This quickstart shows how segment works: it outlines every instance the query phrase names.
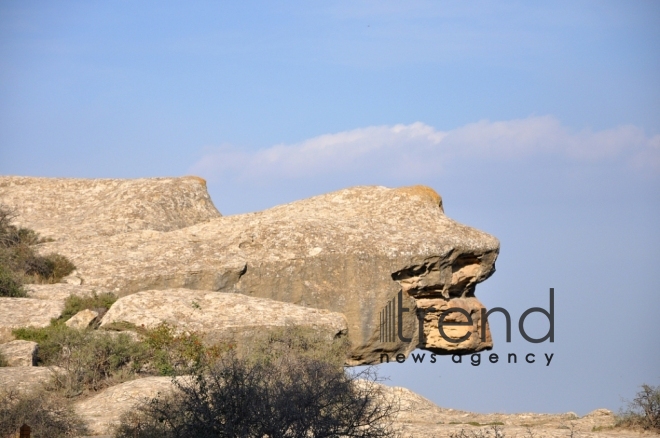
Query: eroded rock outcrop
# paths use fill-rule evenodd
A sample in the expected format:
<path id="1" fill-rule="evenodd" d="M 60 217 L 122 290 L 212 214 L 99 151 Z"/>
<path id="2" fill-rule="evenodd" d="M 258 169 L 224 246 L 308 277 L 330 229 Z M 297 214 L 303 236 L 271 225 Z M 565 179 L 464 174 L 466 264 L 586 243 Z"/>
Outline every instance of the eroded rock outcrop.
<path id="1" fill-rule="evenodd" d="M 56 367 L 34 367 L 19 366 L 15 367 L 0 367 L 0 389 L 7 391 L 16 391 L 22 393 L 29 392 L 35 390 L 39 390 L 53 378 L 55 372 L 62 372 Z"/>
<path id="2" fill-rule="evenodd" d="M 115 426 L 119 424 L 120 419 L 123 414 L 130 411 L 139 403 L 170 393 L 174 388 L 172 377 L 147 377 L 119 384 L 106 389 L 90 398 L 77 403 L 74 408 L 86 424 L 90 432 L 95 435 L 110 434 Z"/>
<path id="3" fill-rule="evenodd" d="M 11 367 L 26 366 L 32 366 L 36 365 L 38 349 L 38 343 L 31 341 L 19 340 L 15 340 L 0 345 L 0 353 L 7 362 L 7 366 Z"/>
<path id="4" fill-rule="evenodd" d="M 73 316 L 65 322 L 66 326 L 77 329 L 85 329 L 91 326 L 94 321 L 99 317 L 99 313 L 93 310 L 89 309 L 85 309 L 80 311 Z"/>
<path id="5" fill-rule="evenodd" d="M 164 322 L 183 330 L 201 333 L 210 341 L 218 341 L 249 337 L 252 332 L 288 325 L 307 326 L 327 335 L 330 339 L 347 334 L 347 323 L 344 315 L 326 310 L 304 307 L 293 304 L 231 293 L 219 293 L 211 291 L 199 291 L 187 289 L 170 289 L 164 290 L 144 291 L 124 297 L 115 302 L 101 320 L 101 328 L 120 322 L 127 322 L 147 328 L 153 328 Z"/>
<path id="6" fill-rule="evenodd" d="M 59 240 L 84 239 L 96 236 L 108 236 L 138 230 L 169 231 L 182 228 L 221 216 L 214 206 L 207 192 L 205 180 L 196 177 L 134 179 L 91 179 L 0 176 L 0 202 L 19 214 L 15 221 L 22 226 L 38 230 L 42 236 Z"/>
<path id="7" fill-rule="evenodd" d="M 63 301 L 72 295 L 83 297 L 91 295 L 95 292 L 101 293 L 106 291 L 102 288 L 96 288 L 64 283 L 56 283 L 54 284 L 28 284 L 24 286 L 27 292 L 28 297 L 43 300 L 58 300 Z"/>
<path id="8" fill-rule="evenodd" d="M 14 298 L 0 297 L 0 342 L 5 342 L 13 340 L 12 329 L 31 326 L 34 327 L 44 327 L 50 324 L 51 318 L 58 318 L 61 314 L 64 307 L 64 302 L 59 300 L 46 300 L 30 298 Z"/>
<path id="9" fill-rule="evenodd" d="M 489 335 L 482 341 L 477 335 L 461 343 L 447 342 L 437 336 L 437 319 L 442 308 L 463 307 L 473 317 L 474 329 L 480 328 L 479 311 L 481 305 L 474 295 L 475 285 L 492 275 L 499 247 L 498 239 L 445 217 L 440 197 L 430 188 L 418 186 L 397 189 L 381 187 L 355 187 L 249 214 L 215 218 L 180 229 L 126 225 L 131 221 L 121 223 L 120 231 L 139 230 L 111 235 L 107 232 L 87 233 L 86 239 L 65 239 L 42 245 L 42 252 L 57 252 L 70 258 L 77 267 L 77 276 L 84 286 L 108 289 L 122 295 L 153 289 L 184 288 L 238 293 L 342 313 L 347 317 L 352 347 L 352 363 L 377 363 L 381 354 L 408 353 L 418 346 L 440 352 L 481 350 L 492 345 Z M 84 202 L 86 192 L 65 198 L 73 205 Z M 28 222 L 38 231 L 43 232 L 38 221 Z M 29 211 L 21 210 L 21 218 L 27 220 Z M 397 299 L 398 291 L 403 291 L 400 306 Z M 423 321 L 419 330 L 418 317 Z"/>

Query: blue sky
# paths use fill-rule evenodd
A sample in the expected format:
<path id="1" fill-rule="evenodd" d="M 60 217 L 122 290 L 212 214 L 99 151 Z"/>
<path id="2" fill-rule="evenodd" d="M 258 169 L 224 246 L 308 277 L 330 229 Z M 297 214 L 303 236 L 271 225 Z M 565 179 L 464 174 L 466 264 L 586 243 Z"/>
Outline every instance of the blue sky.
<path id="1" fill-rule="evenodd" d="M 656 2 L 364 2 L 69 2 L 5 1 L 0 4 L 0 174 L 83 177 L 139 177 L 196 174 L 206 177 L 213 200 L 224 215 L 247 212 L 357 184 L 397 185 L 428 184 L 442 194 L 448 216 L 496 235 L 503 243 L 496 274 L 476 290 L 487 307 L 504 306 L 518 317 L 527 307 L 547 306 L 548 287 L 556 288 L 556 343 L 529 345 L 515 331 L 512 343 L 505 343 L 503 326 L 494 323 L 495 353 L 554 352 L 551 366 L 504 365 L 403 364 L 380 367 L 392 384 L 406 386 L 444 406 L 479 411 L 573 411 L 582 414 L 599 407 L 617 409 L 643 383 L 660 384 L 660 334 L 658 266 L 660 237 L 660 5 Z M 530 321 L 541 334 L 544 322 Z"/>

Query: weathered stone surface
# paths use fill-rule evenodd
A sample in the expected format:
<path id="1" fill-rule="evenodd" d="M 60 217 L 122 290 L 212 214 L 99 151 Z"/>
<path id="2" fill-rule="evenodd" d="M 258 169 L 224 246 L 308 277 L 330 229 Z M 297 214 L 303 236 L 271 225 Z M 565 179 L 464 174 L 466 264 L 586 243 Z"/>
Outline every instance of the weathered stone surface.
<path id="1" fill-rule="evenodd" d="M 214 341 L 239 337 L 254 331 L 288 325 L 302 325 L 312 327 L 332 338 L 346 334 L 347 322 L 343 315 L 322 309 L 310 308 L 268 299 L 251 297 L 240 294 L 183 289 L 145 291 L 124 297 L 115 302 L 101 320 L 101 328 L 116 322 L 126 321 L 136 325 L 152 328 L 164 322 L 186 331 L 193 331 L 205 334 L 209 340 Z"/>
<path id="2" fill-rule="evenodd" d="M 16 298 L 0 297 L 0 342 L 6 342 L 12 340 L 11 330 L 14 328 L 31 326 L 36 327 L 44 327 L 50 324 L 50 320 L 60 316 L 64 307 L 64 302 L 57 300 L 45 300 L 30 298 Z"/>
<path id="3" fill-rule="evenodd" d="M 84 329 L 89 327 L 99 315 L 99 313 L 95 311 L 88 309 L 84 309 L 77 313 L 72 317 L 64 323 L 69 327 L 79 329 Z"/>
<path id="4" fill-rule="evenodd" d="M 96 236 L 108 236 L 138 230 L 170 231 L 206 221 L 220 216 L 207 193 L 205 180 L 196 177 L 135 179 L 85 179 L 0 176 L 0 203 L 8 206 L 18 213 L 16 223 L 34 229 L 44 236 L 59 240 L 84 239 Z"/>
<path id="5" fill-rule="evenodd" d="M 7 366 L 13 367 L 20 366 L 35 366 L 36 364 L 38 349 L 38 343 L 31 341 L 19 340 L 15 340 L 0 345 L 0 353 L 7 362 Z"/>
<path id="6" fill-rule="evenodd" d="M 21 366 L 32 366 L 36 365 L 36 362 L 38 350 L 38 343 L 31 341 L 19 340 L 15 340 L 0 345 L 0 352 L 7 362 L 8 366 L 12 367 Z"/>
<path id="7" fill-rule="evenodd" d="M 570 437 L 571 427 L 575 436 L 602 437 L 612 436 L 619 437 L 632 437 L 637 435 L 632 431 L 607 429 L 614 425 L 615 418 L 612 412 L 606 409 L 599 409 L 580 418 L 573 413 L 553 414 L 523 413 L 505 414 L 501 413 L 483 414 L 440 407 L 418 394 L 406 388 L 381 385 L 382 397 L 399 405 L 400 409 L 393 422 L 402 436 L 419 437 L 488 436 L 495 438 L 492 428 L 493 423 L 498 426 L 503 434 L 508 437 L 525 436 L 544 437 Z M 593 428 L 604 428 L 595 434 Z M 461 435 L 461 430 L 465 431 L 467 435 Z"/>
<path id="8" fill-rule="evenodd" d="M 54 284 L 31 284 L 25 285 L 29 298 L 33 298 L 47 300 L 58 300 L 65 301 L 70 295 L 81 296 L 89 296 L 94 292 L 101 293 L 106 291 L 104 289 L 64 283 L 58 283 Z"/>
<path id="9" fill-rule="evenodd" d="M 174 389 L 172 377 L 148 377 L 123 383 L 106 389 L 92 397 L 77 403 L 74 408 L 89 428 L 91 433 L 98 435 L 112 433 L 112 429 L 118 424 L 122 414 L 129 411 L 142 401 L 154 398 L 161 394 L 165 395 Z"/>
<path id="10" fill-rule="evenodd" d="M 7 391 L 15 391 L 24 392 L 40 388 L 51 380 L 53 372 L 57 368 L 43 367 L 0 367 L 0 388 Z"/>
<path id="11" fill-rule="evenodd" d="M 450 346 L 432 337 L 419 342 L 417 314 L 427 313 L 424 331 L 429 334 L 437 329 L 433 324 L 434 310 L 428 306 L 443 302 L 449 307 L 455 307 L 455 300 L 473 310 L 481 305 L 473 298 L 475 285 L 492 274 L 500 243 L 494 237 L 451 220 L 444 215 L 440 198 L 433 190 L 423 187 L 392 189 L 381 187 L 355 187 L 273 208 L 262 212 L 218 218 L 182 229 L 168 232 L 145 230 L 113 236 L 55 242 L 44 245 L 43 251 L 55 251 L 70 257 L 76 265 L 84 285 L 107 288 L 123 295 L 149 289 L 186 288 L 235 292 L 339 312 L 347 316 L 354 363 L 372 363 L 378 361 L 380 352 L 407 354 L 418 346 L 438 351 L 479 350 L 492 346 L 489 336 L 483 343 L 475 336 L 461 346 Z M 381 310 L 393 299 L 395 309 L 398 290 L 404 291 L 402 305 L 411 310 L 402 314 L 402 334 L 412 340 L 403 343 L 394 335 L 381 343 Z"/>

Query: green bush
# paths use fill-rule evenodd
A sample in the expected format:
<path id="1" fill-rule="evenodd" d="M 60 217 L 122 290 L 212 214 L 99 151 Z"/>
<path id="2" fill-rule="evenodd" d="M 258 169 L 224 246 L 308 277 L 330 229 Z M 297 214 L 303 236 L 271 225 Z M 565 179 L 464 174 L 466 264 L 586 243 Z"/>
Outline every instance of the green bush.
<path id="1" fill-rule="evenodd" d="M 329 363 L 339 367 L 344 365 L 350 346 L 346 337 L 332 338 L 310 327 L 291 325 L 262 331 L 254 335 L 250 342 L 243 343 L 237 347 L 237 355 L 253 361 L 272 361 L 284 356 L 293 354 L 297 356 Z"/>
<path id="2" fill-rule="evenodd" d="M 72 272 L 76 268 L 66 257 L 57 254 L 39 255 L 34 251 L 34 246 L 48 241 L 40 238 L 35 231 L 29 229 L 16 227 L 11 223 L 15 216 L 8 208 L 0 206 L 0 296 L 25 296 L 25 292 L 20 286 L 24 283 L 55 283 Z"/>
<path id="3" fill-rule="evenodd" d="M 642 428 L 648 430 L 660 431 L 660 386 L 655 387 L 645 384 L 643 384 L 633 400 L 628 403 L 627 407 L 623 409 L 617 420 L 616 427 L 637 428 Z"/>
<path id="4" fill-rule="evenodd" d="M 5 438 L 15 437 L 19 428 L 24 424 L 31 426 L 31 437 L 36 438 L 57 438 L 81 436 L 88 432 L 80 419 L 67 401 L 52 393 L 36 392 L 25 394 L 20 394 L 16 392 L 4 392 L 0 390 L 0 437 Z"/>
<path id="5" fill-rule="evenodd" d="M 172 327 L 164 324 L 151 330 L 139 329 L 141 340 L 135 340 L 130 334 L 88 329 L 81 330 L 68 327 L 60 320 L 55 320 L 48 327 L 37 328 L 31 327 L 14 329 L 13 334 L 18 339 L 38 342 L 37 364 L 47 366 L 56 365 L 64 371 L 55 375 L 54 388 L 69 397 L 78 395 L 86 391 L 96 391 L 116 383 L 132 379 L 141 375 L 176 375 L 187 374 L 218 358 L 228 348 L 218 346 L 208 347 L 203 345 L 200 337 L 194 333 L 176 333 Z"/>
<path id="6" fill-rule="evenodd" d="M 27 293 L 23 287 L 20 280 L 16 278 L 17 276 L 7 268 L 0 263 L 0 296 L 5 297 L 26 297 Z"/>
<path id="7" fill-rule="evenodd" d="M 203 344 L 200 336 L 195 333 L 179 333 L 170 325 L 163 323 L 153 329 L 147 330 L 139 330 L 143 337 L 143 343 L 149 347 L 150 355 L 150 363 L 159 375 L 176 375 L 187 374 L 194 371 L 204 364 L 214 360 L 220 356 L 224 349 L 220 346 L 208 347 Z"/>
<path id="8" fill-rule="evenodd" d="M 66 321 L 79 312 L 83 310 L 88 309 L 98 312 L 100 317 L 116 302 L 117 296 L 112 293 L 104 293 L 98 294 L 95 292 L 88 296 L 82 296 L 70 295 L 65 301 L 65 306 L 63 311 L 58 320 L 62 321 Z"/>
<path id="9" fill-rule="evenodd" d="M 36 341 L 39 345 L 37 361 L 38 365 L 55 365 L 62 368 L 63 372 L 56 374 L 54 381 L 55 388 L 69 397 L 81 394 L 85 389 L 95 391 L 119 382 L 133 378 L 149 359 L 149 351 L 143 343 L 135 341 L 127 334 L 112 334 L 99 331 L 74 329 L 60 323 L 41 328 L 20 328 L 12 331 L 17 339 Z"/>

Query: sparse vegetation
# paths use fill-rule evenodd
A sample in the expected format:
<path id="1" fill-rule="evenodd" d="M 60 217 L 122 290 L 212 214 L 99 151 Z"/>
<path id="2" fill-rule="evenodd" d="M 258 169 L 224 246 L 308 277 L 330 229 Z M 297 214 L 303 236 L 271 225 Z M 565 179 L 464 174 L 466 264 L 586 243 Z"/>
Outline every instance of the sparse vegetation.
<path id="1" fill-rule="evenodd" d="M 128 334 L 98 330 L 80 330 L 68 327 L 58 319 L 46 327 L 40 328 L 29 327 L 12 330 L 17 339 L 36 341 L 39 345 L 37 364 L 46 366 L 55 365 L 62 368 L 62 372 L 54 374 L 53 388 L 69 397 L 77 396 L 85 391 L 96 391 L 111 385 L 141 376 L 154 375 L 177 375 L 190 373 L 207 361 L 214 360 L 227 348 L 204 346 L 196 333 L 176 333 L 172 327 L 164 324 L 150 330 L 140 329 L 141 341 Z"/>
<path id="2" fill-rule="evenodd" d="M 253 348 L 240 354 L 233 349 L 215 361 L 197 369 L 189 379 L 175 382 L 175 392 L 167 397 L 160 397 L 144 403 L 136 410 L 124 416 L 116 437 L 265 437 L 279 438 L 308 436 L 321 437 L 351 436 L 356 437 L 394 437 L 391 420 L 398 407 L 380 396 L 380 386 L 375 383 L 376 376 L 369 370 L 359 374 L 348 374 L 337 360 L 328 361 L 321 358 L 334 348 L 343 348 L 340 342 L 319 338 L 304 330 L 289 327 L 269 334 L 259 342 L 253 343 Z"/>
<path id="3" fill-rule="evenodd" d="M 15 437 L 18 430 L 23 424 L 27 424 L 31 427 L 32 437 L 47 437 L 58 438 L 79 436 L 86 433 L 83 423 L 73 410 L 68 402 L 55 394 L 44 392 L 37 392 L 22 394 L 15 392 L 0 392 L 0 438 L 6 438 Z"/>
<path id="4" fill-rule="evenodd" d="M 462 429 L 457 432 L 451 432 L 449 435 L 450 438 L 507 438 L 503 428 L 498 424 L 494 424 L 488 428 L 483 428 L 475 429 L 467 431 L 468 430 Z"/>
<path id="5" fill-rule="evenodd" d="M 34 247 L 39 244 L 48 242 L 31 229 L 17 227 L 11 223 L 15 217 L 10 209 L 0 205 L 0 296 L 9 297 L 25 297 L 26 293 L 23 284 L 28 283 L 56 283 L 76 268 L 66 257 L 54 253 L 43 256 L 36 253 Z"/>
<path id="6" fill-rule="evenodd" d="M 99 313 L 99 320 L 118 298 L 114 293 L 104 293 L 98 294 L 94 292 L 88 296 L 84 296 L 70 295 L 65 301 L 65 307 L 58 321 L 66 321 L 79 312 L 86 309 L 93 310 Z"/>
<path id="7" fill-rule="evenodd" d="M 632 401 L 628 402 L 627 406 L 620 414 L 615 427 L 634 428 L 641 428 L 647 430 L 651 430 L 660 431 L 660 386 L 654 387 L 643 383 L 640 390 Z"/>
<path id="8" fill-rule="evenodd" d="M 5 367 L 9 364 L 8 363 L 6 359 L 2 353 L 0 351 L 0 367 Z"/>
<path id="9" fill-rule="evenodd" d="M 228 350 L 230 346 L 213 346 L 209 347 L 204 345 L 200 336 L 195 333 L 177 333 L 171 325 L 162 324 L 152 330 L 138 330 L 143 336 L 143 343 L 147 346 L 150 353 L 150 365 L 156 370 L 159 375 L 176 375 L 187 374 L 198 369 L 206 363 L 216 360 L 223 352 Z"/>
<path id="10" fill-rule="evenodd" d="M 0 296 L 5 297 L 25 297 L 27 294 L 16 274 L 4 266 L 1 259 L 4 256 L 0 255 Z M 3 251 L 1 248 L 0 253 Z"/>
<path id="11" fill-rule="evenodd" d="M 249 343 L 237 346 L 237 355 L 255 362 L 263 361 L 268 362 L 277 360 L 282 357 L 293 354 L 305 358 L 330 363 L 338 367 L 343 366 L 349 347 L 348 340 L 344 337 L 336 339 L 331 339 L 310 327 L 300 326 L 287 326 L 279 328 L 274 328 L 256 333 Z"/>
<path id="12" fill-rule="evenodd" d="M 144 345 L 133 340 L 126 334 L 113 335 L 91 330 L 79 330 L 70 328 L 63 324 L 54 324 L 43 328 L 21 328 L 13 331 L 15 338 L 34 341 L 39 344 L 38 365 L 57 365 L 63 372 L 54 373 L 53 388 L 68 397 L 79 395 L 85 390 L 96 391 L 112 384 L 131 379 L 139 372 L 150 356 Z"/>

